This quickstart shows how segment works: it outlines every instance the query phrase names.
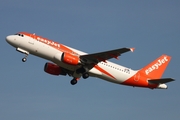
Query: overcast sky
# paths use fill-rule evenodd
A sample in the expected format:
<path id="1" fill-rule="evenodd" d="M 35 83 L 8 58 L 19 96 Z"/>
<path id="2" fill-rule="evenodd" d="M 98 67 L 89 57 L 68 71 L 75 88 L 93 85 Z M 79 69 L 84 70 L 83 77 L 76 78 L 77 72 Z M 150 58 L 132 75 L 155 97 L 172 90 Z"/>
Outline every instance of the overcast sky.
<path id="1" fill-rule="evenodd" d="M 55 120 L 59 119 L 64 120 L 130 120 L 175 120 L 180 119 L 180 81 L 179 79 L 180 57 L 179 53 L 180 49 L 180 0 L 147 0 L 143 1 L 139 0 L 74 0 L 59 0 L 55 1 L 49 0 L 3 0 L 0 4 L 0 37 L 1 65 L 0 69 L 1 73 L 0 78 L 0 120 Z M 53 76 L 48 74 L 43 71 L 44 64 L 49 61 L 30 55 L 29 54 L 27 62 L 24 63 L 20 60 L 25 56 L 19 53 L 4 40 L 7 35 L 14 34 L 21 31 L 33 33 L 83 51 L 90 53 L 98 52 L 125 47 L 136 47 L 135 51 L 124 54 L 120 57 L 120 60 L 112 59 L 111 61 L 133 69 L 139 69 L 146 65 L 163 54 L 171 55 L 172 59 L 163 76 L 166 77 L 176 78 L 175 82 L 168 83 L 168 90 L 155 90 L 129 87 L 115 84 L 96 78 L 89 78 L 86 80 L 81 79 L 76 86 L 70 85 L 71 77 L 65 76 Z"/>

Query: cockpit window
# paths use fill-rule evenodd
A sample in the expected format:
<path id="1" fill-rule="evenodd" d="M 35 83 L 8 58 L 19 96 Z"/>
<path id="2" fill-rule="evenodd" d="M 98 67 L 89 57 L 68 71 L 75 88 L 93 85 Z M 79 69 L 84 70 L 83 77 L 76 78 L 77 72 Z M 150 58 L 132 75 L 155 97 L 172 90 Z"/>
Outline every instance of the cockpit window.
<path id="1" fill-rule="evenodd" d="M 23 37 L 25 36 L 22 34 L 17 33 L 14 35 L 17 35 Z"/>

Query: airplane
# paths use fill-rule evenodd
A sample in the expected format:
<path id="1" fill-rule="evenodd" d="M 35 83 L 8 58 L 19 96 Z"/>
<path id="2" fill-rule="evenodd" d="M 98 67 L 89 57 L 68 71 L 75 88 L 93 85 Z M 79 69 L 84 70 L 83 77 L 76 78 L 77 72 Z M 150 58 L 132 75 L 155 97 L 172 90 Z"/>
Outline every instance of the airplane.
<path id="1" fill-rule="evenodd" d="M 69 82 L 73 85 L 77 84 L 78 80 L 82 77 L 82 78 L 86 79 L 90 76 L 99 78 L 113 83 L 129 86 L 136 87 L 140 87 L 154 89 L 166 89 L 169 87 L 165 84 L 175 80 L 171 78 L 161 78 L 165 70 L 171 59 L 170 56 L 164 54 L 159 57 L 149 64 L 141 69 L 137 70 L 133 70 L 129 68 L 125 67 L 109 61 L 108 60 L 112 58 L 118 59 L 122 54 L 130 51 L 133 52 L 135 48 L 122 48 L 101 52 L 89 54 L 67 46 L 40 36 L 33 33 L 24 32 L 20 32 L 13 35 L 8 35 L 5 40 L 11 45 L 16 48 L 17 51 L 22 53 L 26 56 L 22 58 L 22 62 L 26 62 L 29 54 L 35 55 L 36 56 L 47 60 L 52 62 L 45 63 L 44 67 L 44 71 L 49 74 L 58 76 L 59 74 L 64 76 L 68 75 L 74 78 Z"/>

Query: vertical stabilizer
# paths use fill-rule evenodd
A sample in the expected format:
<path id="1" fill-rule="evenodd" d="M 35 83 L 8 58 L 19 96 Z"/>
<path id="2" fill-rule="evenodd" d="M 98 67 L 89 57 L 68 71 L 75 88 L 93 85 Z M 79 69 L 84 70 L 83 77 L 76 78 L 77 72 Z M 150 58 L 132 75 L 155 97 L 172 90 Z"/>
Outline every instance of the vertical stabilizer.
<path id="1" fill-rule="evenodd" d="M 171 59 L 171 57 L 167 55 L 163 55 L 161 56 L 146 66 L 140 70 L 140 72 L 146 75 L 151 78 L 156 79 L 162 78 L 161 77 L 163 74 L 165 70 Z"/>

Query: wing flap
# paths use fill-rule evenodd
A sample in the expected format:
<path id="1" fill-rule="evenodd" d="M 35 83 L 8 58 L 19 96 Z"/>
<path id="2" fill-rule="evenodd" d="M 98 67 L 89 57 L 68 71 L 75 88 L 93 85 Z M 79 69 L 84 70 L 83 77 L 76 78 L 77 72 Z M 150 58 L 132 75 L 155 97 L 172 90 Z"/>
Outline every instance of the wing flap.
<path id="1" fill-rule="evenodd" d="M 154 84 L 161 84 L 171 82 L 175 80 L 171 78 L 163 78 L 161 79 L 154 79 L 148 80 L 149 83 Z"/>

